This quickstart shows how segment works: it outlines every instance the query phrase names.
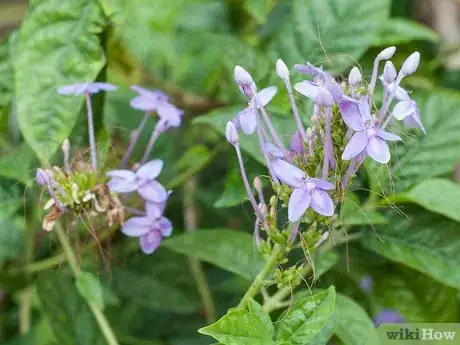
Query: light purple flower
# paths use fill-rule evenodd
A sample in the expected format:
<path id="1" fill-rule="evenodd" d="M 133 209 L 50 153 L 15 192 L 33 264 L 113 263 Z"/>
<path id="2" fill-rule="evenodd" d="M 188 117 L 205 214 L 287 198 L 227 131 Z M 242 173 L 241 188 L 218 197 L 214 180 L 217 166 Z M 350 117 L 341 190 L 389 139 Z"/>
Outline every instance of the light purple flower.
<path id="1" fill-rule="evenodd" d="M 160 160 L 153 160 L 143 165 L 135 172 L 128 170 L 114 170 L 107 173 L 107 176 L 111 177 L 111 180 L 107 183 L 111 191 L 119 193 L 129 193 L 137 190 L 141 197 L 147 201 L 158 203 L 165 201 L 167 197 L 167 193 L 164 187 L 157 181 L 155 179 L 160 173 L 164 163 Z"/>
<path id="2" fill-rule="evenodd" d="M 241 128 L 245 134 L 250 135 L 254 133 L 256 128 L 257 122 L 257 113 L 252 104 L 253 101 L 249 101 L 247 108 L 237 114 L 232 121 L 237 129 Z M 264 108 L 273 98 L 277 92 L 277 86 L 270 86 L 260 91 L 258 94 L 259 101 L 261 102 Z M 260 108 L 260 105 L 257 106 Z"/>
<path id="3" fill-rule="evenodd" d="M 308 177 L 301 169 L 281 159 L 278 158 L 272 161 L 272 167 L 275 174 L 281 181 L 294 189 L 289 200 L 288 209 L 288 217 L 291 222 L 298 221 L 310 206 L 316 212 L 324 216 L 332 216 L 334 213 L 334 207 L 333 202 L 327 191 L 334 189 L 334 184 L 320 179 Z"/>
<path id="4" fill-rule="evenodd" d="M 147 215 L 143 217 L 132 217 L 123 224 L 121 231 L 126 235 L 132 237 L 139 237 L 140 246 L 142 251 L 147 254 L 152 254 L 161 243 L 162 239 L 171 235 L 173 227 L 171 222 L 167 218 L 162 216 L 162 209 L 160 214 L 158 214 L 158 208 L 154 207 L 155 208 L 146 208 Z"/>
<path id="5" fill-rule="evenodd" d="M 339 104 L 342 96 L 343 92 L 340 86 L 329 73 L 320 68 L 314 66 L 308 62 L 304 65 L 300 65 L 298 64 L 293 67 L 299 72 L 314 77 L 314 83 L 310 82 L 311 86 L 322 87 L 329 91 L 333 98 L 335 103 Z M 301 93 L 304 94 L 302 91 L 298 90 L 297 85 L 302 84 L 301 82 L 295 86 L 296 90 Z M 307 97 L 311 98 L 310 96 L 306 95 Z M 312 91 L 311 87 L 309 92 Z M 308 82 L 307 80 L 303 82 Z"/>
<path id="6" fill-rule="evenodd" d="M 160 117 L 160 122 L 162 122 L 161 131 L 165 131 L 171 127 L 179 127 L 181 123 L 182 117 L 184 112 L 173 105 L 169 103 L 164 103 L 159 105 L 157 109 L 158 116 Z"/>
<path id="7" fill-rule="evenodd" d="M 420 128 L 425 135 L 427 134 L 420 117 L 420 111 L 417 104 L 414 100 L 408 99 L 410 100 L 403 100 L 397 103 L 393 109 L 392 116 L 398 120 L 403 120 L 404 124 L 409 128 Z"/>
<path id="8" fill-rule="evenodd" d="M 404 317 L 398 312 L 396 310 L 384 308 L 374 317 L 374 321 L 377 327 L 379 326 L 383 323 L 404 323 L 405 321 Z"/>
<path id="9" fill-rule="evenodd" d="M 150 90 L 136 85 L 132 85 L 131 89 L 140 95 L 131 100 L 130 105 L 134 108 L 140 110 L 149 112 L 154 111 L 162 104 L 168 101 L 168 96 L 164 93 L 158 90 Z"/>
<path id="10" fill-rule="evenodd" d="M 114 85 L 108 83 L 100 82 L 91 82 L 89 83 L 82 83 L 66 85 L 58 88 L 57 92 L 62 95 L 72 95 L 93 94 L 97 93 L 101 91 L 115 91 L 118 87 Z"/>
<path id="11" fill-rule="evenodd" d="M 389 148 L 386 141 L 398 141 L 403 140 L 398 136 L 385 131 L 379 128 L 375 125 L 374 120 L 371 115 L 367 97 L 363 96 L 359 102 L 347 97 L 343 97 L 340 106 L 343 119 L 347 126 L 355 132 L 346 146 L 342 156 L 342 160 L 349 160 L 364 152 L 368 154 L 371 158 L 380 163 L 385 164 L 390 160 L 390 155 Z"/>
<path id="12" fill-rule="evenodd" d="M 368 294 L 372 291 L 373 281 L 372 277 L 369 275 L 364 275 L 360 280 L 359 284 L 360 288 L 364 293 Z"/>
<path id="13" fill-rule="evenodd" d="M 305 148 L 301 133 L 298 131 L 296 131 L 291 138 L 289 148 L 290 149 L 292 153 L 301 155 L 303 157 L 305 154 Z"/>

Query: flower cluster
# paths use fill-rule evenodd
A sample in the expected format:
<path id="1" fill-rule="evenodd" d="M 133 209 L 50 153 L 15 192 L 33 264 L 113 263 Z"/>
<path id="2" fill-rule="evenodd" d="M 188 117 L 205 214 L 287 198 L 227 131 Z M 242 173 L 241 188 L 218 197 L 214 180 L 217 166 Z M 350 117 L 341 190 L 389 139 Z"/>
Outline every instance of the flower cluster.
<path id="1" fill-rule="evenodd" d="M 128 236 L 139 237 L 142 251 L 149 254 L 157 248 L 163 238 L 170 235 L 172 231 L 172 223 L 163 216 L 166 202 L 170 193 L 156 180 L 163 167 L 163 161 L 156 159 L 148 161 L 154 145 L 159 136 L 170 128 L 180 126 L 184 112 L 170 103 L 167 95 L 160 91 L 147 89 L 137 86 L 131 87 L 138 95 L 130 101 L 131 107 L 146 112 L 138 127 L 131 133 L 129 145 L 118 169 L 103 173 L 98 170 L 97 153 L 91 99 L 91 95 L 103 91 L 115 91 L 117 87 L 107 83 L 89 83 L 69 85 L 57 88 L 60 95 L 84 95 L 86 102 L 90 150 L 91 154 L 91 166 L 82 161 L 71 165 L 69 159 L 70 142 L 66 139 L 62 146 L 64 155 L 64 168 L 37 169 L 36 180 L 39 185 L 46 187 L 51 198 L 45 205 L 45 210 L 52 210 L 44 217 L 43 226 L 45 230 L 51 231 L 56 221 L 66 212 L 81 215 L 84 211 L 87 216 L 97 215 L 103 213 L 107 215 L 109 227 L 116 223 L 122 224 L 122 232 Z M 155 113 L 159 116 L 141 161 L 133 165 L 131 170 L 126 169 L 140 135 L 148 120 Z M 131 193 L 137 191 L 145 205 L 145 212 L 123 206 L 117 195 Z M 124 222 L 124 210 L 136 215 Z"/>
<path id="2" fill-rule="evenodd" d="M 273 240 L 273 233 L 277 231 L 276 210 L 276 200 L 280 199 L 288 209 L 288 219 L 291 223 L 290 240 L 294 239 L 302 222 L 327 225 L 329 217 L 334 215 L 338 197 L 343 194 L 352 177 L 367 157 L 383 165 L 390 161 L 389 142 L 402 140 L 400 136 L 387 130 L 390 125 L 395 130 L 395 120 L 400 120 L 409 128 L 417 127 L 426 134 L 417 105 L 408 92 L 400 86 L 402 79 L 416 71 L 421 55 L 416 51 L 406 59 L 398 72 L 390 60 L 397 49 L 393 46 L 385 49 L 376 57 L 370 82 L 366 84 L 359 69 L 355 66 L 351 69 L 348 79 L 338 82 L 326 71 L 309 63 L 293 66 L 296 71 L 306 75 L 310 78 L 294 85 L 290 82 L 290 71 L 282 59 L 276 62 L 276 73 L 285 84 L 297 129 L 293 135 L 289 147 L 285 146 L 275 129 L 265 108 L 277 93 L 277 87 L 271 86 L 258 92 L 256 84 L 250 74 L 240 66 L 235 66 L 234 77 L 240 90 L 248 100 L 248 107 L 237 114 L 233 120 L 227 123 L 227 140 L 235 147 L 245 188 L 256 215 L 256 238 L 260 244 L 259 227 L 267 232 L 269 240 Z M 275 192 L 268 207 L 260 194 L 258 204 L 247 179 L 239 143 L 239 129 L 248 135 L 256 134 Z M 314 104 L 310 127 L 306 129 L 294 97 L 293 90 L 310 99 Z M 383 90 L 382 101 L 374 101 L 377 79 L 381 81 Z M 379 63 L 386 60 L 382 75 L 378 79 Z M 396 99 L 396 105 L 391 106 Z"/>

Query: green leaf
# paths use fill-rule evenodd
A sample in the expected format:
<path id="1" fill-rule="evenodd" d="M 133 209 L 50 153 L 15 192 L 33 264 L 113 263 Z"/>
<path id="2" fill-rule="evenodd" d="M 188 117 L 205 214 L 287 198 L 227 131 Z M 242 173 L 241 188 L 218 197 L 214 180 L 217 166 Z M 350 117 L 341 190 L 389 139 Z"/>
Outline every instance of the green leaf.
<path id="1" fill-rule="evenodd" d="M 379 340 L 375 330 L 374 323 L 364 309 L 352 299 L 342 294 L 337 294 L 336 306 L 337 312 L 337 319 L 336 336 L 342 341 L 344 345 L 378 345 Z"/>
<path id="2" fill-rule="evenodd" d="M 252 236 L 246 233 L 236 231 L 227 229 L 205 229 L 183 234 L 167 240 L 163 242 L 165 246 L 172 250 L 182 254 L 195 257 L 203 261 L 208 262 L 229 271 L 248 279 L 254 278 L 258 273 L 264 264 L 264 260 L 262 256 L 255 247 Z"/>
<path id="3" fill-rule="evenodd" d="M 62 85 L 75 83 L 90 82 L 95 79 L 105 63 L 105 56 L 98 36 L 105 28 L 107 23 L 97 0 L 78 0 L 67 2 L 56 0 L 35 1 L 29 8 L 19 32 L 14 65 L 15 75 L 15 92 L 19 125 L 26 141 L 42 161 L 47 161 L 59 147 L 61 143 L 71 132 L 76 122 L 83 103 L 83 96 L 60 96 L 55 90 Z"/>
<path id="4" fill-rule="evenodd" d="M 394 181 L 394 188 L 398 191 L 403 191 L 414 185 L 432 177 L 444 174 L 450 172 L 458 161 L 459 153 L 451 148 L 460 146 L 460 137 L 458 134 L 460 131 L 460 96 L 456 93 L 444 91 L 437 91 L 432 94 L 421 108 L 421 115 L 428 135 L 423 137 L 418 136 L 415 138 L 408 137 L 404 139 L 404 145 L 398 145 L 398 149 L 394 155 L 393 165 L 391 169 L 392 180 Z"/>
<path id="5" fill-rule="evenodd" d="M 87 302 L 97 305 L 100 309 L 104 309 L 104 297 L 102 288 L 99 279 L 90 272 L 81 272 L 76 279 L 75 284 L 78 291 L 82 297 L 84 297 Z"/>
<path id="6" fill-rule="evenodd" d="M 395 216 L 390 221 L 388 226 L 377 228 L 377 232 L 383 243 L 378 239 L 375 234 L 371 233 L 363 239 L 363 243 L 367 248 L 384 256 L 390 260 L 404 264 L 426 274 L 447 285 L 458 288 L 460 281 L 460 241 L 458 234 L 458 224 L 445 218 L 424 212 L 412 213 L 407 213 L 407 217 Z"/>
<path id="7" fill-rule="evenodd" d="M 248 308 L 250 313 L 258 318 L 265 327 L 271 336 L 274 336 L 275 331 L 274 328 L 270 315 L 265 312 L 262 307 L 259 303 L 252 299 L 251 299 L 249 303 Z"/>
<path id="8" fill-rule="evenodd" d="M 334 251 L 328 250 L 330 251 L 320 252 L 316 254 L 314 264 L 315 262 L 315 280 L 317 280 L 324 274 L 332 268 L 338 262 L 339 256 L 336 251 Z"/>
<path id="9" fill-rule="evenodd" d="M 231 311 L 215 323 L 211 325 L 198 330 L 199 333 L 211 336 L 221 343 L 228 345 L 269 345 L 274 343 L 271 335 L 264 325 L 257 316 L 251 314 L 245 310 L 236 310 Z"/>
<path id="10" fill-rule="evenodd" d="M 387 221 L 384 216 L 379 213 L 375 211 L 366 211 L 361 207 L 359 199 L 357 195 L 353 193 L 347 193 L 347 194 L 343 202 L 340 214 L 340 222 L 343 226 L 372 225 L 385 224 Z"/>
<path id="11" fill-rule="evenodd" d="M 77 291 L 71 279 L 62 273 L 48 271 L 40 274 L 36 284 L 42 312 L 48 321 L 54 333 L 55 337 L 59 344 L 74 345 L 85 345 L 89 344 L 100 345 L 105 345 L 106 343 L 90 310 L 86 302 Z"/>
<path id="12" fill-rule="evenodd" d="M 0 222 L 0 261 L 6 260 L 13 259 L 24 253 L 24 218 L 17 217 L 13 219 L 8 218 Z"/>
<path id="13" fill-rule="evenodd" d="M 0 41 L 0 74 L 2 77 L 0 81 L 0 114 L 2 113 L 3 109 L 9 107 L 13 96 L 13 87 L 14 81 L 13 70 L 10 57 L 11 45 L 16 35 L 13 33 L 8 36 Z"/>
<path id="14" fill-rule="evenodd" d="M 247 0 L 243 3 L 247 11 L 256 19 L 259 24 L 263 24 L 266 22 L 267 18 L 272 6 L 273 6 L 274 2 L 270 0 Z"/>
<path id="15" fill-rule="evenodd" d="M 22 145 L 12 150 L 10 150 L 0 157 L 0 176 L 20 182 L 27 185 L 30 181 L 31 166 L 35 159 L 33 150 L 26 144 L 24 142 Z M 20 161 L 17 157 L 21 157 Z"/>
<path id="16" fill-rule="evenodd" d="M 193 122 L 195 124 L 200 124 L 205 123 L 209 124 L 218 132 L 225 136 L 225 130 L 227 122 L 232 120 L 238 112 L 244 109 L 245 105 L 243 104 L 240 106 L 235 106 L 214 110 L 205 115 L 196 118 Z M 287 142 L 296 130 L 295 121 L 290 117 L 285 117 L 274 115 L 269 115 L 275 129 L 282 140 L 283 138 L 286 144 Z M 240 147 L 259 162 L 265 165 L 264 159 L 260 151 L 260 146 L 256 135 L 248 136 L 241 134 L 240 137 Z"/>
<path id="17" fill-rule="evenodd" d="M 193 146 L 186 151 L 179 159 L 176 164 L 177 169 L 182 170 L 199 165 L 206 161 L 210 157 L 210 152 L 208 148 L 202 144 L 198 144 Z"/>
<path id="18" fill-rule="evenodd" d="M 440 39 L 436 33 L 426 26 L 409 19 L 401 18 L 391 18 L 383 22 L 380 34 L 373 40 L 373 45 L 378 46 L 384 46 L 399 45 L 411 42 L 417 40 L 422 40 L 427 41 L 436 42 Z"/>
<path id="19" fill-rule="evenodd" d="M 365 1 L 357 0 L 312 0 L 308 1 L 302 0 L 295 0 L 293 5 L 292 16 L 288 18 L 283 26 L 279 29 L 272 48 L 278 56 L 283 56 L 289 66 L 306 60 L 315 63 L 326 64 L 326 68 L 334 67 L 334 72 L 340 72 L 360 58 L 373 43 L 378 36 L 382 23 L 388 19 L 390 0 L 369 0 Z"/>
<path id="20" fill-rule="evenodd" d="M 319 345 L 326 344 L 329 339 L 333 334 L 336 323 L 336 309 L 335 311 L 336 297 L 335 288 L 332 286 L 327 290 L 301 300 L 286 312 L 280 316 L 276 328 L 277 340 L 289 341 L 294 345 Z"/>
<path id="21" fill-rule="evenodd" d="M 460 185 L 449 180 L 445 179 L 432 179 L 421 183 L 406 193 L 398 195 L 393 198 L 397 203 L 408 202 L 413 202 L 423 207 L 428 210 L 448 217 L 460 223 L 460 203 L 458 202 L 460 199 Z"/>

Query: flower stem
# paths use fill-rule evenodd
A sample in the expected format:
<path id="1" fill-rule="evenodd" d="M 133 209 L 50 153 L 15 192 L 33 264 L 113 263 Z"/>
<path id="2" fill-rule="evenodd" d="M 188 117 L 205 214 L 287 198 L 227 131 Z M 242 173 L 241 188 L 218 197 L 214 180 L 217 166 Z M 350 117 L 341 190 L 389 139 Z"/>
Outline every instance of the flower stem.
<path id="1" fill-rule="evenodd" d="M 73 273 L 74 277 L 77 278 L 82 272 L 80 268 L 76 257 L 64 231 L 59 222 L 55 228 L 58 240 L 66 256 Z M 98 324 L 101 330 L 108 345 L 118 345 L 118 342 L 112 329 L 105 316 L 96 304 L 87 300 L 86 301 Z"/>
<path id="2" fill-rule="evenodd" d="M 294 117 L 296 122 L 297 128 L 304 143 L 307 140 L 305 134 L 305 129 L 302 123 L 298 108 L 296 104 L 292 90 L 292 87 L 289 79 L 285 80 L 285 85 L 287 89 L 290 103 L 292 108 Z"/>
<path id="3" fill-rule="evenodd" d="M 209 325 L 216 320 L 214 303 L 211 290 L 206 276 L 200 261 L 193 257 L 189 256 L 188 259 L 189 267 L 195 281 L 195 283 L 203 305 L 206 321 Z M 195 203 L 196 189 L 196 177 L 190 177 L 185 184 L 184 197 L 183 201 L 185 212 L 184 216 L 185 222 L 185 227 L 187 231 L 192 232 L 196 230 L 197 226 L 197 212 Z"/>
<path id="4" fill-rule="evenodd" d="M 149 113 L 145 113 L 145 114 L 139 125 L 131 134 L 130 138 L 129 145 L 123 158 L 120 164 L 121 169 L 122 168 L 126 168 L 128 162 L 133 152 L 134 148 L 147 121 L 149 117 Z"/>
<path id="5" fill-rule="evenodd" d="M 278 257 L 284 248 L 284 247 L 276 243 L 273 248 L 272 253 L 262 270 L 257 276 L 243 297 L 238 305 L 239 308 L 244 308 L 248 303 L 250 299 L 251 299 L 259 292 L 263 285 L 265 280 L 269 275 L 278 262 Z"/>
<path id="6" fill-rule="evenodd" d="M 146 149 L 144 153 L 143 157 L 141 161 L 141 164 L 144 164 L 147 160 L 154 145 L 160 134 L 160 132 L 155 128 L 150 138 Z"/>
<path id="7" fill-rule="evenodd" d="M 92 112 L 91 98 L 89 93 L 85 93 L 85 97 L 87 110 L 88 126 L 89 139 L 91 154 L 92 167 L 94 171 L 97 171 L 97 157 L 96 144 L 94 127 L 93 110 Z"/>

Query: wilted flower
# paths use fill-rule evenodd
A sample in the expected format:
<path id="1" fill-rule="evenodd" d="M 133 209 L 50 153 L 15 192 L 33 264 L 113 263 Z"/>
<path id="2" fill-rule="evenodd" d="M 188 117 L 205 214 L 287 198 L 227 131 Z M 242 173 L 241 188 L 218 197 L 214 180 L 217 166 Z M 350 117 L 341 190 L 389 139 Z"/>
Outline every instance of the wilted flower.
<path id="1" fill-rule="evenodd" d="M 60 87 L 57 90 L 59 94 L 64 95 L 74 95 L 93 94 L 97 93 L 101 91 L 113 91 L 117 89 L 117 86 L 108 83 L 100 82 L 92 82 L 88 83 L 82 83 L 72 84 Z"/>
<path id="2" fill-rule="evenodd" d="M 160 173 L 163 166 L 163 162 L 157 159 L 149 162 L 143 165 L 135 172 L 128 170 L 114 170 L 107 173 L 107 176 L 111 177 L 111 179 L 107 184 L 111 191 L 119 193 L 129 193 L 137 190 L 141 197 L 148 201 L 159 203 L 167 199 L 167 193 L 164 187 L 157 181 L 155 179 Z"/>
<path id="3" fill-rule="evenodd" d="M 257 113 L 252 102 L 253 100 L 248 102 L 248 107 L 243 110 L 236 115 L 232 121 L 237 128 L 241 128 L 245 134 L 250 135 L 254 133 L 256 128 L 257 122 Z M 267 105 L 271 101 L 275 95 L 277 91 L 277 86 L 271 86 L 261 90 L 258 94 L 258 99 L 261 105 L 258 104 L 257 108 L 263 107 Z"/>
<path id="4" fill-rule="evenodd" d="M 403 140 L 398 136 L 380 129 L 376 126 L 371 115 L 367 97 L 361 97 L 360 102 L 344 97 L 340 105 L 341 112 L 344 120 L 348 127 L 357 132 L 355 132 L 346 146 L 341 158 L 347 161 L 365 151 L 371 158 L 380 163 L 385 164 L 390 160 L 390 155 L 389 148 L 386 141 L 398 141 Z"/>

